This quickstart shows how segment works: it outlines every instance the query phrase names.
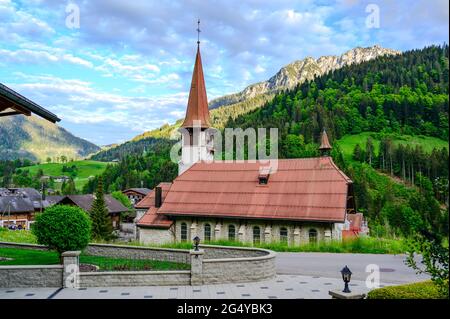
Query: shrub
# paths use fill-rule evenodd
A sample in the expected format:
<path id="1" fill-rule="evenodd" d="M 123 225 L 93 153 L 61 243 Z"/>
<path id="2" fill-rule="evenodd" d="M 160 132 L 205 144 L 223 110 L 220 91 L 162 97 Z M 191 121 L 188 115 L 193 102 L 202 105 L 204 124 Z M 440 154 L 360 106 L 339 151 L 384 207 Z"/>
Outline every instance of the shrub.
<path id="1" fill-rule="evenodd" d="M 430 275 L 433 282 L 439 289 L 442 294 L 448 297 L 449 295 L 449 254 L 448 245 L 446 248 L 446 243 L 448 243 L 448 238 L 441 238 L 438 236 L 423 231 L 423 235 L 417 235 L 415 239 L 409 241 L 407 265 L 413 268 L 418 273 L 426 273 Z M 415 259 L 415 253 L 421 256 L 421 261 L 422 267 L 418 265 Z"/>
<path id="2" fill-rule="evenodd" d="M 91 233 L 91 223 L 89 217 L 85 211 L 75 206 L 56 205 L 46 209 L 43 213 L 37 215 L 35 223 L 32 226 L 32 233 L 36 236 L 38 244 L 46 245 L 51 249 L 55 250 L 61 255 L 64 251 L 77 250 L 82 250 L 88 245 Z"/>
<path id="3" fill-rule="evenodd" d="M 432 281 L 424 281 L 426 282 L 421 282 L 403 285 L 386 287 L 372 290 L 368 294 L 368 299 L 443 299 L 447 298 Z"/>

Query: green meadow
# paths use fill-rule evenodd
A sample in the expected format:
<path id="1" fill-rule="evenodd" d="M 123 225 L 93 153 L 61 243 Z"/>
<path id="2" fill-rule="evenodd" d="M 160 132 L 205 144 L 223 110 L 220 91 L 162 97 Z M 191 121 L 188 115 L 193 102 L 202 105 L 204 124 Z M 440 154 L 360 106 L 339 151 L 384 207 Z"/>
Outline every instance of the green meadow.
<path id="1" fill-rule="evenodd" d="M 76 175 L 74 179 L 75 184 L 77 189 L 80 190 L 88 181 L 90 176 L 94 176 L 99 175 L 104 171 L 106 167 L 109 163 L 105 162 L 96 161 L 88 160 L 82 160 L 80 161 L 76 161 L 64 163 L 47 163 L 25 167 L 19 168 L 22 170 L 29 170 L 30 174 L 35 175 L 39 169 L 43 169 L 44 175 L 55 176 L 70 176 L 70 172 L 63 172 L 63 166 L 70 167 L 74 165 L 77 167 L 76 171 Z"/>
<path id="2" fill-rule="evenodd" d="M 406 135 L 392 134 L 386 136 L 390 137 L 395 145 L 409 145 L 414 148 L 417 146 L 421 146 L 426 153 L 431 153 L 434 148 L 440 149 L 444 147 L 448 149 L 448 141 L 445 141 L 438 138 L 420 135 L 414 136 Z M 352 135 L 347 135 L 336 141 L 343 153 L 346 159 L 350 159 L 352 156 L 354 148 L 358 144 L 364 149 L 365 149 L 368 137 L 372 138 L 375 150 L 375 154 L 378 154 L 380 142 L 382 136 L 380 133 L 370 132 L 363 132 L 363 133 Z"/>

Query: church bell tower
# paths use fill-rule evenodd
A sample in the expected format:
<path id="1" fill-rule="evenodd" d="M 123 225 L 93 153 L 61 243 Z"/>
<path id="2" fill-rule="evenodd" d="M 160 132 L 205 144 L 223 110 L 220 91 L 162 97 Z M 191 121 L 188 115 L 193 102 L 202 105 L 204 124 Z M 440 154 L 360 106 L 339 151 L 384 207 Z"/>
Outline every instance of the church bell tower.
<path id="1" fill-rule="evenodd" d="M 191 84 L 186 114 L 184 121 L 179 130 L 182 136 L 182 152 L 178 173 L 179 175 L 191 167 L 195 163 L 201 161 L 212 161 L 214 157 L 213 140 L 213 129 L 211 128 L 207 97 L 202 65 L 200 50 L 200 42 L 198 37 L 197 46 L 197 50 L 193 74 Z M 200 28 L 198 27 L 197 32 L 200 33 Z M 199 19 L 198 25 L 201 23 Z"/>

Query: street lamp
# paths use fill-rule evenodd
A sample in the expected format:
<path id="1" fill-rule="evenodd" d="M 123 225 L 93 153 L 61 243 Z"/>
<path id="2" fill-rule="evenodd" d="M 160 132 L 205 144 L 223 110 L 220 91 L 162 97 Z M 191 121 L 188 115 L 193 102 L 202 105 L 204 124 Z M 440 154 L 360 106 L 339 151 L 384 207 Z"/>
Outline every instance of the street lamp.
<path id="1" fill-rule="evenodd" d="M 349 293 L 351 292 L 349 288 L 348 283 L 350 282 L 352 273 L 348 267 L 347 268 L 347 264 L 341 271 L 342 276 L 344 283 L 345 281 L 345 286 L 343 292 L 345 293 Z"/>
<path id="2" fill-rule="evenodd" d="M 200 242 L 200 238 L 197 236 L 193 238 L 194 245 L 194 249 L 195 251 L 199 251 L 199 248 L 198 247 Z"/>

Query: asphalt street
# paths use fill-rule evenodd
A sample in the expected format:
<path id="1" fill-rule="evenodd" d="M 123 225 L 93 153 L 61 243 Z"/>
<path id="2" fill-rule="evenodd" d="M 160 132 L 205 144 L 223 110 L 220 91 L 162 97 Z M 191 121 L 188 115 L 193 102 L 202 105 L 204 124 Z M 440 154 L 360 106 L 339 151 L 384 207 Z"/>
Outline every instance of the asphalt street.
<path id="1" fill-rule="evenodd" d="M 365 271 L 368 265 L 377 265 L 370 268 L 378 267 L 380 276 L 380 281 L 387 283 L 405 283 L 425 280 L 429 278 L 427 275 L 417 275 L 414 270 L 409 267 L 404 263 L 407 255 L 365 254 L 319 253 L 283 253 L 279 252 L 276 258 L 277 273 L 282 274 L 312 276 L 317 276 L 329 278 L 341 278 L 340 271 L 346 264 L 352 272 L 352 279 L 359 280 L 365 280 L 370 273 Z"/>

